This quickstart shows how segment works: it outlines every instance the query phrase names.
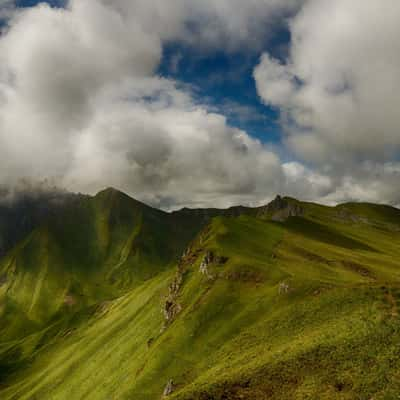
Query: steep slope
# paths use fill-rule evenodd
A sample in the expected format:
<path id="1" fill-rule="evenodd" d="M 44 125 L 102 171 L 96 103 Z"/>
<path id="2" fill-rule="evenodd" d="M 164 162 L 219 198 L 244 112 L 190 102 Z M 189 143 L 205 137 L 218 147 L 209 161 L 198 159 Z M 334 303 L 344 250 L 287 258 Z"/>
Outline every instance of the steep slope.
<path id="1" fill-rule="evenodd" d="M 52 230 L 51 239 L 66 246 L 62 254 L 72 252 L 74 257 L 62 267 L 62 271 L 74 271 L 80 282 L 88 282 L 87 298 L 93 300 L 69 317 L 47 325 L 18 341 L 5 342 L 0 346 L 4 375 L 1 399 L 160 399 L 165 389 L 170 399 L 394 399 L 400 391 L 400 356 L 398 350 L 400 335 L 400 210 L 381 206 L 349 204 L 331 208 L 280 197 L 267 207 L 219 216 L 212 213 L 186 210 L 163 217 L 135 202 L 136 211 L 130 200 L 108 191 L 97 196 L 95 210 L 115 200 L 115 209 L 107 207 L 107 217 L 95 218 L 96 223 L 82 235 L 74 228 L 74 214 L 70 215 L 72 227 L 59 230 L 73 241 L 65 244 L 65 238 Z M 81 238 L 95 237 L 93 251 L 80 253 Z M 103 292 L 114 294 L 105 301 L 96 291 L 98 281 Z M 208 221 L 206 225 L 189 245 L 189 236 Z M 138 213 L 148 222 L 143 225 L 135 223 Z M 183 247 L 187 247 L 182 257 L 175 257 Z M 79 260 L 83 271 L 73 263 Z M 125 200 L 130 204 L 125 215 Z M 135 237 L 131 244 L 128 233 Z"/>

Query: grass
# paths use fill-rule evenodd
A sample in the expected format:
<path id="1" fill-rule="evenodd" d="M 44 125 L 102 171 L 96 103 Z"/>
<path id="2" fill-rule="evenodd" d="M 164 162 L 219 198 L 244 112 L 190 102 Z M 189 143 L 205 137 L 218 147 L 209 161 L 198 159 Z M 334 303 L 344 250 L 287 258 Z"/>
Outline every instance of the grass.
<path id="1" fill-rule="evenodd" d="M 173 378 L 175 390 L 169 398 L 178 400 L 231 399 L 371 399 L 378 400 L 397 399 L 400 392 L 400 356 L 398 350 L 400 335 L 400 248 L 399 211 L 381 206 L 350 204 L 332 208 L 302 202 L 304 217 L 294 217 L 281 224 L 254 217 L 252 212 L 238 217 L 214 217 L 204 229 L 197 219 L 181 221 L 179 216 L 166 216 L 108 190 L 82 206 L 82 228 L 76 228 L 72 214 L 69 227 L 49 225 L 46 230 L 36 232 L 5 258 L 0 269 L 16 279 L 0 288 L 9 303 L 3 307 L 0 349 L 0 397 L 5 400 L 42 399 L 62 400 L 71 399 L 160 399 L 167 382 Z M 189 247 L 190 251 L 180 268 L 183 280 L 176 299 L 182 310 L 165 330 L 162 309 L 170 284 L 176 275 L 179 255 L 198 229 L 199 233 Z M 225 262 L 208 265 L 208 276 L 200 272 L 199 267 L 207 251 L 224 258 Z M 78 297 L 80 302 L 71 306 L 64 303 L 66 293 Z M 279 286 L 284 282 L 290 288 L 280 293 Z M 55 300 L 49 307 L 49 296 Z M 81 244 L 87 241 L 88 250 Z"/>

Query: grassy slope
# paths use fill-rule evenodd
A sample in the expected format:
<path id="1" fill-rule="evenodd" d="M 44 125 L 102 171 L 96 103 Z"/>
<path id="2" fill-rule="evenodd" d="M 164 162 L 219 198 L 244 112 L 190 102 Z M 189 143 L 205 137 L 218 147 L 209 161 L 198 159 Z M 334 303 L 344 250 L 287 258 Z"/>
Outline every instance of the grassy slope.
<path id="1" fill-rule="evenodd" d="M 84 198 L 62 212 L 51 217 L 46 224 L 35 230 L 0 261 L 0 378 L 8 373 L 10 361 L 25 357 L 5 356 L 14 345 L 19 346 L 18 341 L 23 338 L 61 320 L 69 320 L 79 311 L 100 303 L 120 296 L 146 280 L 171 267 L 195 233 L 190 223 L 179 227 L 167 214 L 144 205 L 119 192 L 110 189 L 100 193 L 95 198 Z M 21 352 L 13 349 L 11 354 Z"/>
<path id="2" fill-rule="evenodd" d="M 172 399 L 394 399 L 400 391 L 400 361 L 398 350 L 400 335 L 399 309 L 400 293 L 400 213 L 394 209 L 376 206 L 350 204 L 332 208 L 303 203 L 305 218 L 291 218 L 284 224 L 270 222 L 248 216 L 235 218 L 217 217 L 191 245 L 178 300 L 183 308 L 172 324 L 162 331 L 163 319 L 161 308 L 176 269 L 165 267 L 165 262 L 173 258 L 162 239 L 168 230 L 145 234 L 142 246 L 148 243 L 147 256 L 135 259 L 124 269 L 117 263 L 125 257 L 129 234 L 135 237 L 135 230 L 120 227 L 130 216 L 115 217 L 117 230 L 110 235 L 109 225 L 97 220 L 99 236 L 94 242 L 93 257 L 103 254 L 102 272 L 113 296 L 107 303 L 96 291 L 84 297 L 92 300 L 76 314 L 68 313 L 41 328 L 31 328 L 31 335 L 16 342 L 8 341 L 0 345 L 4 368 L 9 368 L 6 387 L 0 393 L 1 399 L 159 399 L 168 380 L 173 379 L 176 385 Z M 198 272 L 200 263 L 207 250 L 230 258 L 226 264 L 209 266 L 210 278 Z M 88 258 L 85 273 L 90 277 L 100 275 L 90 273 L 93 259 Z M 79 275 L 79 281 L 88 283 L 87 291 L 94 290 L 92 281 Z M 278 294 L 281 281 L 289 285 L 289 292 Z M 73 261 L 61 270 L 75 271 Z M 120 283 L 127 279 L 131 285 L 124 290 Z M 29 323 L 35 323 L 30 310 L 27 314 Z M 35 264 L 29 253 L 26 263 Z M 9 360 L 21 360 L 19 366 Z M 160 252 L 157 243 L 166 247 Z M 38 253 L 41 247 L 34 245 Z"/>

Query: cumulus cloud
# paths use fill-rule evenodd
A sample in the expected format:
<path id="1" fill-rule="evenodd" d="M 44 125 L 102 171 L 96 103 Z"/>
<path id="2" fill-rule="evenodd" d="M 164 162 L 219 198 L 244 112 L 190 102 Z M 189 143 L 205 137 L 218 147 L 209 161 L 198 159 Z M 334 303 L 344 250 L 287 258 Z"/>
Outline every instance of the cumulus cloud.
<path id="1" fill-rule="evenodd" d="M 325 197 L 330 195 L 334 189 L 335 185 L 330 177 L 320 172 L 311 169 L 296 161 L 285 162 L 282 166 L 285 178 L 285 187 L 292 196 L 299 197 L 305 200 L 317 200 L 327 202 Z"/>
<path id="2" fill-rule="evenodd" d="M 188 98 L 186 104 L 181 98 L 178 92 L 178 102 L 173 94 L 158 93 L 154 96 L 167 96 L 168 100 L 130 102 L 123 99 L 114 101 L 112 107 L 108 103 L 106 110 L 99 106 L 98 111 L 92 122 L 80 136 L 73 164 L 66 178 L 66 183 L 74 187 L 90 188 L 94 191 L 103 185 L 105 181 L 113 181 L 120 188 L 127 191 L 135 190 L 143 200 L 163 206 L 175 198 L 174 206 L 185 205 L 199 206 L 206 204 L 223 205 L 251 201 L 255 198 L 265 197 L 266 188 L 278 190 L 277 183 L 281 181 L 282 173 L 278 157 L 244 132 L 228 126 L 224 116 L 208 112 L 204 107 L 195 106 Z"/>
<path id="3" fill-rule="evenodd" d="M 260 65 L 254 70 L 254 75 L 258 92 L 266 104 L 283 107 L 291 101 L 296 92 L 296 86 L 294 76 L 287 65 L 282 65 L 279 61 L 272 58 L 267 54 L 263 54 L 261 58 Z"/>
<path id="4" fill-rule="evenodd" d="M 2 174 L 23 173 L 25 169 L 33 169 L 39 174 L 62 174 L 68 166 L 72 153 L 71 141 L 90 121 L 94 112 L 93 100 L 101 90 L 128 77 L 149 77 L 161 58 L 161 46 L 159 38 L 143 32 L 139 25 L 123 23 L 121 16 L 96 1 L 87 0 L 83 2 L 75 2 L 69 10 L 55 10 L 44 4 L 19 13 L 10 22 L 9 30 L 0 40 L 0 140 L 2 151 Z"/>
<path id="5" fill-rule="evenodd" d="M 264 54 L 254 72 L 258 92 L 265 104 L 277 107 L 281 113 L 281 120 L 285 129 L 287 146 L 301 159 L 313 164 L 315 169 L 330 178 L 334 183 L 329 198 L 336 200 L 351 198 L 399 202 L 398 173 L 394 167 L 400 151 L 400 115 L 398 111 L 398 94 L 400 90 L 400 24 L 400 4 L 395 0 L 347 1 L 309 0 L 302 9 L 293 19 L 290 25 L 291 35 L 290 56 L 283 62 L 274 59 L 268 54 Z M 394 183 L 396 190 L 392 190 Z"/>
<path id="6" fill-rule="evenodd" d="M 140 20 L 147 29 L 158 34 L 165 41 L 176 40 L 205 49 L 222 49 L 228 51 L 240 50 L 244 45 L 249 48 L 260 49 L 265 42 L 267 36 L 273 33 L 274 28 L 279 27 L 287 17 L 295 13 L 305 0 L 200 0 L 101 0 L 107 5 L 121 11 L 129 18 L 133 17 Z"/>

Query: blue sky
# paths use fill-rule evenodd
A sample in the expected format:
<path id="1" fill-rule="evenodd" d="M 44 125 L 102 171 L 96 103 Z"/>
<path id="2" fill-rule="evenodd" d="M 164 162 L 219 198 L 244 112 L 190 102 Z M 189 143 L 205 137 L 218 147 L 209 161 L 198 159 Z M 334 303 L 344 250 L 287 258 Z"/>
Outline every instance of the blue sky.
<path id="1" fill-rule="evenodd" d="M 260 53 L 234 53 L 214 52 L 205 54 L 202 52 L 198 53 L 192 48 L 170 44 L 164 50 L 163 60 L 158 71 L 163 76 L 169 77 L 193 86 L 198 97 L 199 102 L 208 103 L 213 106 L 221 113 L 227 116 L 230 125 L 241 128 L 264 142 L 271 142 L 276 143 L 280 141 L 281 132 L 278 121 L 279 115 L 276 110 L 263 104 L 257 93 L 252 73 L 254 67 L 259 61 Z M 265 48 L 271 48 L 267 44 Z"/>
<path id="2" fill-rule="evenodd" d="M 28 0 L 17 0 L 16 3 L 17 7 L 30 7 L 34 6 L 39 3 L 47 3 L 54 7 L 62 7 L 65 3 L 65 1 L 63 0 L 50 0 L 46 1 Z"/>
<path id="3" fill-rule="evenodd" d="M 275 109 L 264 104 L 257 93 L 253 73 L 254 66 L 258 63 L 262 52 L 267 51 L 278 59 L 286 59 L 290 37 L 290 33 L 286 25 L 283 25 L 265 40 L 263 47 L 256 51 L 252 49 L 238 52 L 209 51 L 205 52 L 201 49 L 196 51 L 196 48 L 179 45 L 175 43 L 168 44 L 164 47 L 162 63 L 159 68 L 160 74 L 194 86 L 200 102 L 206 102 L 215 107 L 218 111 L 226 116 L 230 125 L 243 129 L 251 135 L 266 143 L 280 144 L 282 132 L 278 121 L 280 113 Z"/>

